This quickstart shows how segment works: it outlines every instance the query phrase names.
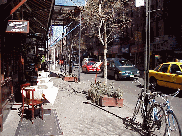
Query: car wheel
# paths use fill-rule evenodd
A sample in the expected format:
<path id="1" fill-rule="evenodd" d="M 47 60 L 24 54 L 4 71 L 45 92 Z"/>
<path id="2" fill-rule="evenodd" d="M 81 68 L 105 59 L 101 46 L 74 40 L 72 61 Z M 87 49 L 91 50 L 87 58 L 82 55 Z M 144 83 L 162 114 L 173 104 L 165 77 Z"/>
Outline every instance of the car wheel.
<path id="1" fill-rule="evenodd" d="M 157 80 L 154 78 L 153 77 L 150 81 L 151 90 L 154 91 L 156 91 L 157 87 L 158 89 Z"/>
<path id="2" fill-rule="evenodd" d="M 118 74 L 116 73 L 115 72 L 114 77 L 116 81 L 119 80 Z"/>

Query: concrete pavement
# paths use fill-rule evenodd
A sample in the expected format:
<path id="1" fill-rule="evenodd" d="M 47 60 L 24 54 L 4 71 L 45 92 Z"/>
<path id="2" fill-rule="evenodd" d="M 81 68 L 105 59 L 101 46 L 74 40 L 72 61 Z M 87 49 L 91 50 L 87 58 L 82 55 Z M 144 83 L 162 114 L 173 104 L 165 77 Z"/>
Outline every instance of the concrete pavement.
<path id="1" fill-rule="evenodd" d="M 125 99 L 123 108 L 113 107 L 101 107 L 96 105 L 92 103 L 86 98 L 87 92 L 90 87 L 90 81 L 85 81 L 76 83 L 63 81 L 62 78 L 52 77 L 51 81 L 53 81 L 54 85 L 59 88 L 59 90 L 55 101 L 53 105 L 49 104 L 44 105 L 44 109 L 48 109 L 55 110 L 57 115 L 56 118 L 58 122 L 57 126 L 59 126 L 63 135 L 68 136 L 112 136 L 112 135 L 119 136 L 136 136 L 143 135 L 143 131 L 139 128 L 133 127 L 126 128 L 126 117 L 131 117 L 133 112 L 133 105 L 129 104 Z M 16 108 L 20 107 L 20 105 L 13 105 L 14 110 L 11 110 L 9 115 L 7 119 L 3 125 L 3 132 L 0 133 L 0 135 L 5 136 L 9 135 L 14 136 L 17 131 L 20 127 L 18 126 L 25 126 L 24 129 L 35 129 L 34 125 L 29 124 L 29 125 L 24 124 L 24 125 L 20 124 L 20 118 L 18 114 L 18 110 Z M 41 133 L 37 133 L 37 135 L 45 135 L 45 134 Z M 38 124 L 42 127 L 40 119 Z M 27 132 L 24 132 L 25 136 L 27 135 Z M 46 135 L 53 135 L 48 133 Z M 59 69 L 56 70 L 59 71 Z"/>

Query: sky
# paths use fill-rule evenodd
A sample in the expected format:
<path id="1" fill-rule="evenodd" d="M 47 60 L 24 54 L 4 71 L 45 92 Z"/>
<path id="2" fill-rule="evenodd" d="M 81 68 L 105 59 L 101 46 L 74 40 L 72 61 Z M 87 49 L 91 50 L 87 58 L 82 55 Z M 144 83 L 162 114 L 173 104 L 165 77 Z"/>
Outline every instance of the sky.
<path id="1" fill-rule="evenodd" d="M 55 0 L 55 5 L 66 6 L 85 6 L 85 0 Z"/>
<path id="2" fill-rule="evenodd" d="M 52 43 L 59 37 L 62 38 L 59 36 L 62 36 L 63 31 L 63 27 L 61 26 L 52 26 L 53 32 L 53 36 L 51 40 L 51 44 Z"/>
<path id="3" fill-rule="evenodd" d="M 55 5 L 66 6 L 85 6 L 85 1 L 87 0 L 55 0 Z M 53 42 L 59 37 L 59 40 L 61 38 L 63 31 L 63 27 L 61 26 L 52 26 L 53 30 L 53 37 L 51 39 L 51 46 Z M 47 43 L 50 44 L 50 41 Z"/>

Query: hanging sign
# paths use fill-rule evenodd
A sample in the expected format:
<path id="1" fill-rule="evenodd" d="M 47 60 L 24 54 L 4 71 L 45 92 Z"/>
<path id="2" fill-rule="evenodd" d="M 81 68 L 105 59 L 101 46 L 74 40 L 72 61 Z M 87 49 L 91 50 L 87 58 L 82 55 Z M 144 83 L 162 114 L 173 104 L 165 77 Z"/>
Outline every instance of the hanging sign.
<path id="1" fill-rule="evenodd" d="M 9 20 L 7 26 L 6 32 L 15 33 L 29 33 L 29 21 L 23 20 Z"/>

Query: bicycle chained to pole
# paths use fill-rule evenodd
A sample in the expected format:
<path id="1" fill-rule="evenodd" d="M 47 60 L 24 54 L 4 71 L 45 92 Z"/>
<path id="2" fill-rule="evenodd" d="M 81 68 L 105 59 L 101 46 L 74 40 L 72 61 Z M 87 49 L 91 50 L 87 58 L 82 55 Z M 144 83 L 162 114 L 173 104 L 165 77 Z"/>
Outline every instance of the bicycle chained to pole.
<path id="1" fill-rule="evenodd" d="M 166 132 L 167 135 L 170 136 L 182 136 L 181 129 L 177 118 L 173 110 L 169 100 L 169 96 L 172 96 L 171 100 L 176 96 L 179 94 L 180 90 L 179 87 L 178 89 L 175 93 L 167 95 L 166 94 L 158 93 L 157 92 L 157 96 L 163 100 L 164 102 L 160 104 L 165 110 L 166 115 L 167 119 L 168 126 Z"/>
<path id="2" fill-rule="evenodd" d="M 133 113 L 132 119 L 131 117 L 129 122 L 133 124 L 138 122 L 136 120 L 139 112 L 141 112 L 142 119 L 143 119 L 141 128 L 145 131 L 147 135 L 156 135 L 163 136 L 168 135 L 168 136 L 172 135 L 176 135 L 181 136 L 181 129 L 177 119 L 175 115 L 173 110 L 172 110 L 169 102 L 168 95 L 163 94 L 155 91 L 155 90 L 151 84 L 152 90 L 151 88 L 151 92 L 148 93 L 144 91 L 144 87 L 138 95 L 138 99 Z M 155 100 L 156 97 L 158 97 L 162 99 L 165 103 L 160 103 Z M 169 95 L 172 96 L 172 99 L 179 93 L 180 89 L 179 89 L 175 92 L 176 93 Z M 134 81 L 137 82 L 141 85 L 141 84 L 138 80 Z"/>

